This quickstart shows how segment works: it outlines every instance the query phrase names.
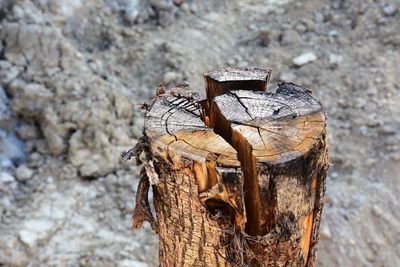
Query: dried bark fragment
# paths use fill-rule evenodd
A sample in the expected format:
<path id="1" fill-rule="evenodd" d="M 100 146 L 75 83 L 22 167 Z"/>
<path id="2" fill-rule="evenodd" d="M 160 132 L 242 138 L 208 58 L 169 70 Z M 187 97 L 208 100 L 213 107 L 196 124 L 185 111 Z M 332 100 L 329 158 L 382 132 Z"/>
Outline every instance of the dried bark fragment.
<path id="1" fill-rule="evenodd" d="M 142 228 L 144 221 L 148 221 L 155 232 L 158 233 L 158 228 L 157 223 L 152 215 L 148 199 L 148 193 L 150 185 L 149 179 L 146 174 L 142 169 L 141 177 L 136 194 L 136 205 L 133 214 L 132 228 L 137 229 Z"/>

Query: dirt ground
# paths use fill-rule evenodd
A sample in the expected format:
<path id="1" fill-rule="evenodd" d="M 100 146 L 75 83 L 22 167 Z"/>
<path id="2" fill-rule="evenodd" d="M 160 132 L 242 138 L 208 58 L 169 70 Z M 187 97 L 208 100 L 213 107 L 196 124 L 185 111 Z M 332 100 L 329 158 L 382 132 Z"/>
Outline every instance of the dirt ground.
<path id="1" fill-rule="evenodd" d="M 120 152 L 134 146 L 141 134 L 143 121 L 140 105 L 152 97 L 158 84 L 162 82 L 168 87 L 184 82 L 203 93 L 202 71 L 222 66 L 252 66 L 273 69 L 271 90 L 281 81 L 291 81 L 309 88 L 323 104 L 327 111 L 330 151 L 330 170 L 327 180 L 326 205 L 324 211 L 318 260 L 320 266 L 400 266 L 400 99 L 400 2 L 385 0 L 305 0 L 301 1 L 281 0 L 181 1 L 173 0 L 0 0 L 0 266 L 157 266 L 157 238 L 148 225 L 139 231 L 130 230 L 130 223 L 138 177 L 138 168 L 131 163 L 123 165 L 118 161 Z"/>

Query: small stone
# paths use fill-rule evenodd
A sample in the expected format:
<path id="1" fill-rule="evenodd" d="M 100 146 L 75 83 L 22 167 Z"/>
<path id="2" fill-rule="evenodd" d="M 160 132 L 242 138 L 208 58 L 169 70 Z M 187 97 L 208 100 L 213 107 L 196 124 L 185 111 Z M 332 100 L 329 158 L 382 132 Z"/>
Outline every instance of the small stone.
<path id="1" fill-rule="evenodd" d="M 35 247 L 38 242 L 47 238 L 52 235 L 54 231 L 56 226 L 54 222 L 53 222 L 47 218 L 43 218 L 39 219 L 26 220 L 24 224 L 22 229 L 19 231 L 18 236 L 21 241 L 27 246 L 31 248 Z"/>
<path id="2" fill-rule="evenodd" d="M 285 72 L 283 73 L 279 76 L 279 78 L 280 80 L 286 82 L 290 82 L 294 81 L 297 77 L 293 72 Z"/>
<path id="3" fill-rule="evenodd" d="M 12 175 L 7 172 L 1 172 L 0 175 L 0 182 L 3 183 L 10 183 L 15 181 L 15 179 Z"/>
<path id="4" fill-rule="evenodd" d="M 135 22 L 139 15 L 139 11 L 136 9 L 134 10 L 133 10 L 129 12 L 125 13 L 124 17 L 128 22 L 133 23 Z"/>
<path id="5" fill-rule="evenodd" d="M 307 27 L 307 31 L 315 31 L 315 24 L 313 20 L 309 19 L 304 19 L 303 22 L 306 27 Z"/>
<path id="6" fill-rule="evenodd" d="M 369 158 L 365 160 L 365 166 L 372 166 L 376 164 L 377 163 L 377 159 L 373 158 Z"/>
<path id="7" fill-rule="evenodd" d="M 124 17 L 128 22 L 133 23 L 135 22 L 139 15 L 139 2 L 138 0 L 134 0 L 128 2 L 125 8 L 125 12 Z"/>
<path id="8" fill-rule="evenodd" d="M 399 46 L 400 44 L 400 35 L 390 35 L 383 39 L 383 43 L 384 45 L 388 45 Z"/>
<path id="9" fill-rule="evenodd" d="M 34 152 L 29 154 L 28 163 L 29 167 L 37 167 L 43 164 L 44 163 L 44 159 L 42 155 L 36 152 Z"/>
<path id="10" fill-rule="evenodd" d="M 286 11 L 284 8 L 282 8 L 276 7 L 275 9 L 275 13 L 278 15 L 284 15 Z"/>
<path id="11" fill-rule="evenodd" d="M 234 66 L 236 62 L 233 58 L 229 59 L 228 58 L 227 64 L 230 66 Z"/>
<path id="12" fill-rule="evenodd" d="M 317 56 L 312 52 L 306 52 L 298 56 L 293 59 L 293 64 L 298 67 L 299 67 L 312 62 L 316 60 L 317 60 Z"/>
<path id="13" fill-rule="evenodd" d="M 161 11 L 165 11 L 170 9 L 171 7 L 169 1 L 159 0 L 149 0 L 149 2 L 153 8 L 154 7 L 156 10 Z"/>
<path id="14" fill-rule="evenodd" d="M 320 234 L 321 238 L 324 239 L 330 239 L 332 236 L 331 232 L 328 225 L 325 223 L 323 223 L 321 227 Z"/>
<path id="15" fill-rule="evenodd" d="M 39 137 L 39 132 L 37 127 L 33 125 L 29 125 L 25 124 L 17 128 L 17 136 L 22 139 L 25 140 L 31 139 L 35 139 Z"/>
<path id="16" fill-rule="evenodd" d="M 343 56 L 338 54 L 332 54 L 334 53 L 330 54 L 329 55 L 329 64 L 331 68 L 336 68 L 343 60 Z"/>
<path id="17" fill-rule="evenodd" d="M 170 71 L 171 72 L 166 72 L 163 77 L 163 83 L 168 84 L 182 80 L 182 75 L 176 72 Z"/>
<path id="18" fill-rule="evenodd" d="M 249 65 L 250 64 L 246 61 L 241 61 L 236 65 L 241 68 L 248 67 Z"/>
<path id="19" fill-rule="evenodd" d="M 9 101 L 5 92 L 4 93 L 4 89 L 0 86 L 0 128 L 2 124 L 2 121 L 9 120 L 11 116 L 11 114 L 9 106 Z"/>
<path id="20" fill-rule="evenodd" d="M 338 35 L 337 31 L 335 30 L 330 30 L 328 33 L 329 36 L 332 37 L 337 37 Z"/>
<path id="21" fill-rule="evenodd" d="M 136 267 L 148 267 L 149 265 L 143 262 L 136 260 L 130 260 L 126 259 L 121 262 L 120 261 L 120 266 L 125 267 L 135 266 Z"/>
<path id="22" fill-rule="evenodd" d="M 360 135 L 367 136 L 369 131 L 367 126 L 363 125 L 359 127 L 359 132 L 362 134 Z"/>
<path id="23" fill-rule="evenodd" d="M 0 155 L 0 170 L 1 168 L 5 169 L 8 169 L 13 167 L 14 166 L 11 160 L 8 158 L 2 155 Z"/>
<path id="24" fill-rule="evenodd" d="M 19 237 L 20 239 L 24 244 L 30 246 L 28 247 L 33 247 L 35 244 L 37 239 L 37 235 L 36 233 L 25 230 L 21 230 L 19 234 Z"/>
<path id="25" fill-rule="evenodd" d="M 378 133 L 388 135 L 393 135 L 397 133 L 397 129 L 396 129 L 395 125 L 394 125 L 387 124 L 382 126 L 377 129 Z"/>
<path id="26" fill-rule="evenodd" d="M 290 30 L 285 31 L 282 37 L 282 41 L 281 42 L 283 45 L 296 44 L 300 43 L 302 41 L 300 36 L 298 32 L 294 30 L 290 29 Z"/>
<path id="27" fill-rule="evenodd" d="M 25 221 L 23 228 L 19 233 L 19 237 L 21 241 L 29 247 L 31 248 L 35 246 L 36 245 L 38 241 L 45 239 L 52 234 L 52 230 L 54 230 L 55 224 L 47 218 L 44 218 L 40 219 L 36 219 Z"/>
<path id="28" fill-rule="evenodd" d="M 189 13 L 190 11 L 190 7 L 188 3 L 186 2 L 185 2 L 181 4 L 180 9 L 185 13 Z"/>
<path id="29" fill-rule="evenodd" d="M 339 177 L 339 174 L 336 172 L 331 172 L 329 176 L 334 179 L 335 179 Z"/>
<path id="30" fill-rule="evenodd" d="M 33 175 L 33 170 L 28 167 L 25 165 L 20 165 L 16 170 L 15 172 L 17 180 L 20 181 L 26 181 L 31 179 Z"/>
<path id="31" fill-rule="evenodd" d="M 195 14 L 198 12 L 198 7 L 196 3 L 194 2 L 193 1 L 190 5 L 190 11 Z"/>
<path id="32" fill-rule="evenodd" d="M 173 3 L 177 6 L 183 5 L 181 4 L 185 1 L 183 0 L 173 0 Z"/>
<path id="33" fill-rule="evenodd" d="M 399 161 L 400 163 L 400 153 L 395 153 L 390 155 L 390 159 L 396 162 Z"/>
<path id="34" fill-rule="evenodd" d="M 303 23 L 302 22 L 295 25 L 296 32 L 297 31 L 300 33 L 304 33 L 308 30 L 307 26 Z"/>
<path id="35" fill-rule="evenodd" d="M 395 15 L 395 14 L 397 11 L 397 7 L 395 5 L 389 4 L 385 4 L 382 8 L 383 13 L 387 16 L 391 16 Z"/>
<path id="36" fill-rule="evenodd" d="M 319 13 L 315 13 L 314 18 L 315 22 L 320 23 L 322 23 L 324 20 L 324 16 L 323 14 L 318 12 Z"/>

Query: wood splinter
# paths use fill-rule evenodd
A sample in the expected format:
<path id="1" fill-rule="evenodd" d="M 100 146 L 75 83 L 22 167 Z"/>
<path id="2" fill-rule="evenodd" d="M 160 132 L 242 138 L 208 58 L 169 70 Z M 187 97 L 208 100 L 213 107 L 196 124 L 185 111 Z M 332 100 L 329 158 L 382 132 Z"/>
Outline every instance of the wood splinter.
<path id="1" fill-rule="evenodd" d="M 310 91 L 300 86 L 289 83 L 281 83 L 274 94 L 266 91 L 271 71 L 253 68 L 225 68 L 204 73 L 207 99 L 200 99 L 185 86 L 159 92 L 153 101 L 146 106 L 145 124 L 143 145 L 152 178 L 153 200 L 157 221 L 153 220 L 147 204 L 135 209 L 134 220 L 135 226 L 140 226 L 146 218 L 160 235 L 159 261 L 162 266 L 315 266 L 320 223 L 325 189 L 325 179 L 327 170 L 326 117 L 321 104 L 311 96 Z M 150 181 L 145 179 L 139 186 L 137 202 L 146 203 Z"/>

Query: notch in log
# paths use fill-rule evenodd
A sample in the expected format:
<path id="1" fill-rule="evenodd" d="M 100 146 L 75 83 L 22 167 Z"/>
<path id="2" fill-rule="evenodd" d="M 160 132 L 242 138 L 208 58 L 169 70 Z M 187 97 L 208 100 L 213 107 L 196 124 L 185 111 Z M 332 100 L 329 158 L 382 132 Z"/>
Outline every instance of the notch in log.
<path id="1" fill-rule="evenodd" d="M 227 68 L 205 72 L 207 100 L 200 100 L 186 88 L 177 87 L 157 96 L 147 108 L 144 133 L 147 158 L 151 161 L 152 173 L 158 177 L 153 184 L 154 201 L 157 223 L 151 221 L 152 225 L 157 225 L 160 238 L 160 266 L 194 265 L 211 266 L 233 266 L 237 265 L 268 266 L 282 265 L 293 266 L 315 266 L 316 251 L 325 187 L 325 179 L 327 170 L 326 117 L 321 104 L 311 96 L 310 91 L 298 85 L 286 83 L 280 84 L 275 93 L 265 92 L 271 71 L 251 68 L 238 69 Z"/>

